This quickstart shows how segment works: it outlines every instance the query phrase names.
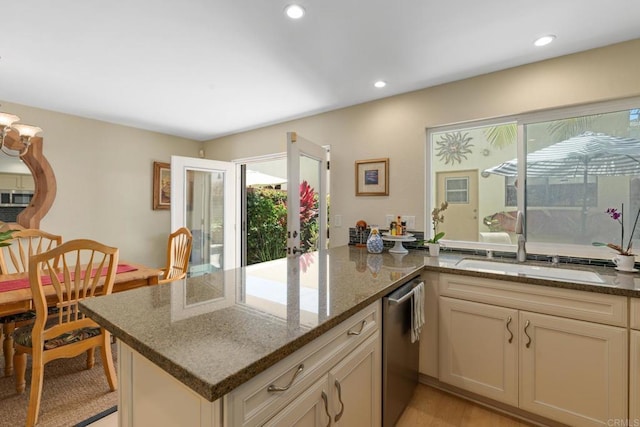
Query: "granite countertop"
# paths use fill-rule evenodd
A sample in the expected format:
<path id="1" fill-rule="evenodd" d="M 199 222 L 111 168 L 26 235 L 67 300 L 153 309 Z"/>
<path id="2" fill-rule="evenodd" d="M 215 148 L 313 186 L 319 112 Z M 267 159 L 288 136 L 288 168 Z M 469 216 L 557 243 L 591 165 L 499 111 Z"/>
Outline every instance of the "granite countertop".
<path id="1" fill-rule="evenodd" d="M 496 259 L 488 259 L 483 256 L 475 256 L 453 252 L 441 252 L 439 257 L 425 257 L 425 270 L 447 273 L 461 274 L 491 279 L 506 280 L 519 283 L 554 287 L 640 298 L 640 273 L 622 272 L 617 270 L 613 267 L 594 264 L 583 264 L 559 263 L 554 265 L 549 262 L 537 261 L 529 261 L 519 265 L 514 258 Z M 457 264 L 462 260 L 480 260 L 490 264 L 496 264 L 496 270 L 500 270 L 500 263 L 514 266 L 523 265 L 534 267 L 538 267 L 542 270 L 546 270 L 546 274 L 553 274 L 554 269 L 567 278 L 537 276 L 534 270 L 531 274 L 509 271 L 505 268 L 500 271 L 495 271 L 491 268 L 466 268 Z M 595 281 L 585 280 L 579 275 L 581 273 L 594 273 Z M 570 271 L 576 271 L 574 276 Z"/>
<path id="2" fill-rule="evenodd" d="M 446 252 L 437 257 L 429 257 L 425 250 L 411 250 L 407 255 L 367 253 L 366 248 L 344 246 L 320 252 L 304 254 L 294 261 L 283 259 L 187 279 L 163 285 L 141 288 L 81 302 L 81 309 L 115 336 L 208 400 L 214 401 L 382 297 L 426 270 L 513 281 L 528 284 L 566 288 L 635 297 L 640 297 L 640 276 L 633 274 L 616 272 L 613 268 L 563 264 L 558 267 L 596 272 L 603 279 L 601 284 L 544 278 L 474 269 L 461 268 L 457 264 L 462 258 L 483 258 Z M 551 264 L 538 264 L 547 267 Z"/>
<path id="3" fill-rule="evenodd" d="M 395 289 L 422 272 L 426 251 L 413 251 L 405 255 L 367 253 L 366 248 L 343 246 L 326 251 L 304 254 L 292 261 L 283 259 L 150 287 L 145 287 L 88 300 L 81 304 L 81 309 L 119 339 L 208 400 L 214 401 Z"/>

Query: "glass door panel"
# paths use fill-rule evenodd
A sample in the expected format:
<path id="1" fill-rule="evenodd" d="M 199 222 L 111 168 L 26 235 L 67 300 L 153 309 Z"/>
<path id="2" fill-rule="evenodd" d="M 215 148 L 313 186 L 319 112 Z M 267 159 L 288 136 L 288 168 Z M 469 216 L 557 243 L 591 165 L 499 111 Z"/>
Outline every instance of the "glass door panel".
<path id="1" fill-rule="evenodd" d="M 327 150 L 322 147 L 300 137 L 291 131 L 287 135 L 288 141 L 287 148 L 288 170 L 288 194 L 287 201 L 288 209 L 287 222 L 288 226 L 287 239 L 287 256 L 295 256 L 299 254 L 318 250 L 326 249 L 327 229 Z"/>
<path id="2" fill-rule="evenodd" d="M 202 159 L 172 156 L 171 166 L 172 174 L 171 223 L 172 230 L 184 226 L 190 229 L 193 235 L 193 244 L 189 267 L 189 276 L 204 274 L 224 269 L 234 268 L 236 264 L 235 236 L 236 210 L 236 189 L 235 166 L 231 163 Z"/>

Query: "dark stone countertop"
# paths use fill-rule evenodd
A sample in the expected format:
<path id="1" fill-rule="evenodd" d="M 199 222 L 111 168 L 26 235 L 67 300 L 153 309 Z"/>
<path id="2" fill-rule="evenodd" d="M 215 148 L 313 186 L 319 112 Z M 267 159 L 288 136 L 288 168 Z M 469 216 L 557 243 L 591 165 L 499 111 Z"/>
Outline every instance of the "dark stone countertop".
<path id="1" fill-rule="evenodd" d="M 344 246 L 320 252 L 305 254 L 292 262 L 284 259 L 192 278 L 163 285 L 142 288 L 87 300 L 81 304 L 82 310 L 122 341 L 209 401 L 214 401 L 255 376 L 409 280 L 419 275 L 423 270 L 457 274 L 634 297 L 640 297 L 640 278 L 637 274 L 619 273 L 612 268 L 562 264 L 561 268 L 596 272 L 603 281 L 599 284 L 569 280 L 547 279 L 513 273 L 461 268 L 455 264 L 463 258 L 484 259 L 480 257 L 441 252 L 440 257 L 429 257 L 425 250 L 412 250 L 406 255 L 389 254 L 386 250 L 381 254 L 369 254 L 364 247 Z M 527 262 L 547 268 L 550 264 Z"/>

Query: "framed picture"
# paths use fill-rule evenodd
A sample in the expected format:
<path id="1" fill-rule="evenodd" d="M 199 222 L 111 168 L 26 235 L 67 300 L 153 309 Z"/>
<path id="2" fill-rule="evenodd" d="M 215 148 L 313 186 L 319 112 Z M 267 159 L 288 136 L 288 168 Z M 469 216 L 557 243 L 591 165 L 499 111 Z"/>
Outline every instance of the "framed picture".
<path id="1" fill-rule="evenodd" d="M 154 162 L 153 175 L 153 210 L 170 210 L 171 194 L 171 178 L 170 163 Z"/>
<path id="2" fill-rule="evenodd" d="M 355 161 L 356 196 L 387 196 L 389 193 L 389 158 L 382 158 L 380 159 L 374 159 Z"/>

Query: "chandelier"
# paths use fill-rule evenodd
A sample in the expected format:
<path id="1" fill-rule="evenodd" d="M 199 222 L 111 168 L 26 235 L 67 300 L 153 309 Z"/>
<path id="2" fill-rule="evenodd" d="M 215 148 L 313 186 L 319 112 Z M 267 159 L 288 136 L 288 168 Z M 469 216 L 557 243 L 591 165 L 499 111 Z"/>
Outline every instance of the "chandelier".
<path id="1" fill-rule="evenodd" d="M 13 157 L 21 157 L 26 154 L 31 144 L 31 139 L 41 132 L 42 132 L 42 129 L 36 126 L 18 123 L 17 122 L 21 119 L 17 116 L 9 113 L 0 112 L 0 150 L 6 154 Z M 5 138 L 11 131 L 15 131 L 18 135 L 23 148 L 14 150 L 9 149 L 5 143 Z"/>

